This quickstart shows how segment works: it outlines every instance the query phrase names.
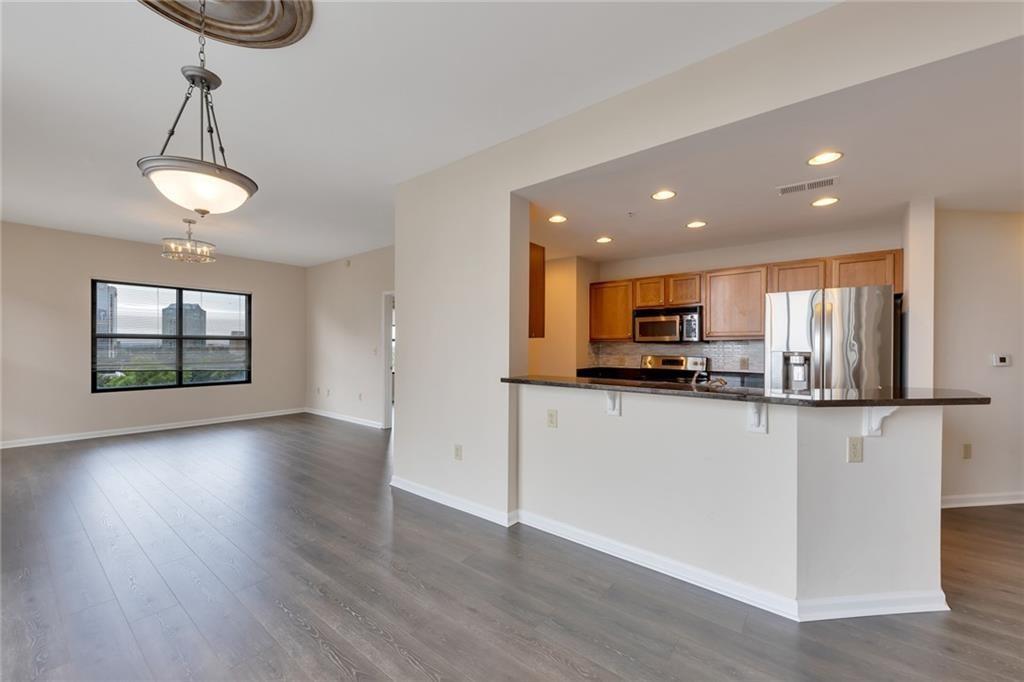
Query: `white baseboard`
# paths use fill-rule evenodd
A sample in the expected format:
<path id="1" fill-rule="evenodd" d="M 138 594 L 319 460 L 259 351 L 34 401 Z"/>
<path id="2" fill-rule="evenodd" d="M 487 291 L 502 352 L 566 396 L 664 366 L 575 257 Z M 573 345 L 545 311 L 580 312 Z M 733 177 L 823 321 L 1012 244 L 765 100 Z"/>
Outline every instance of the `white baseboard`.
<path id="1" fill-rule="evenodd" d="M 521 510 L 513 514 L 521 523 L 684 581 L 798 622 L 877 615 L 949 610 L 943 592 L 905 592 L 858 595 L 824 599 L 797 600 L 733 580 L 727 577 L 530 512 Z"/>
<path id="2" fill-rule="evenodd" d="M 520 510 L 517 517 L 520 523 L 549 533 L 642 566 L 793 620 L 798 620 L 797 600 L 739 582 L 709 571 L 566 524 L 528 511 Z"/>
<path id="3" fill-rule="evenodd" d="M 312 414 L 328 418 L 380 429 L 384 429 L 384 424 L 379 421 L 371 420 L 319 409 L 307 407 L 303 411 Z"/>
<path id="4" fill-rule="evenodd" d="M 951 495 L 943 496 L 941 503 L 942 508 L 951 508 L 1016 504 L 1024 504 L 1024 491 Z"/>
<path id="5" fill-rule="evenodd" d="M 464 512 L 506 527 L 514 525 L 513 518 L 519 519 L 515 512 L 509 513 L 456 496 L 444 492 L 434 488 L 416 483 L 393 475 L 390 482 L 391 486 L 438 503 Z"/>
<path id="6" fill-rule="evenodd" d="M 845 618 L 925 612 L 949 611 L 944 592 L 940 590 L 929 592 L 900 592 L 858 595 L 834 598 L 806 599 L 798 600 L 798 620 L 802 622 Z"/>
<path id="7" fill-rule="evenodd" d="M 381 422 L 354 417 L 312 408 L 305 407 L 202 419 L 111 429 L 12 440 L 0 442 L 0 449 L 32 446 L 113 436 L 134 434 L 248 420 L 302 413 L 309 413 L 328 418 L 380 429 L 385 428 Z"/>
<path id="8" fill-rule="evenodd" d="M 11 440 L 0 443 L 0 449 L 31 446 L 106 437 L 176 429 L 215 424 L 264 418 L 305 412 L 305 408 L 292 408 L 288 409 L 221 417 L 121 428 L 29 438 Z"/>

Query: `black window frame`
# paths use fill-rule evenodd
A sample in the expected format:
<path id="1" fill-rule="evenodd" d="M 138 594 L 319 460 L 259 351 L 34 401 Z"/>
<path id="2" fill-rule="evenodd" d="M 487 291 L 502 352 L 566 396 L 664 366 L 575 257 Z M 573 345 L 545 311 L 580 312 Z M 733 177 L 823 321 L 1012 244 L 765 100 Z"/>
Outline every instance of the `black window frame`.
<path id="1" fill-rule="evenodd" d="M 91 394 L 104 394 L 131 391 L 252 384 L 252 338 L 251 329 L 252 293 L 219 290 L 93 278 L 90 283 L 91 293 Z M 116 285 L 175 290 L 176 312 L 176 335 L 96 333 L 97 302 L 96 293 L 98 283 Z M 97 388 L 97 339 L 151 339 L 176 341 L 175 383 L 171 384 L 102 388 Z M 219 335 L 187 335 L 183 333 L 184 320 L 183 301 L 184 292 L 192 292 L 222 294 L 244 297 L 246 307 L 245 336 Z M 246 357 L 246 379 L 242 380 L 185 383 L 183 361 L 184 342 L 190 340 L 214 340 L 245 341 L 247 350 Z"/>

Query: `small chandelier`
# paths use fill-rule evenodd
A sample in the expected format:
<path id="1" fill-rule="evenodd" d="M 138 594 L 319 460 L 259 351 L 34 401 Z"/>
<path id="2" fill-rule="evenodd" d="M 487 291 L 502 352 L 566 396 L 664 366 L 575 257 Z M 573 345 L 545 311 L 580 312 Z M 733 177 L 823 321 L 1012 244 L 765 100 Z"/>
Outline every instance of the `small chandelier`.
<path id="1" fill-rule="evenodd" d="M 189 84 L 181 105 L 158 155 L 142 157 L 136 164 L 144 176 L 149 178 L 163 195 L 176 204 L 204 216 L 211 213 L 226 213 L 239 207 L 258 190 L 257 184 L 247 176 L 227 166 L 224 148 L 212 101 L 212 92 L 222 84 L 221 78 L 205 67 L 206 0 L 200 0 L 199 53 L 199 66 L 185 66 L 180 70 Z M 196 87 L 200 89 L 200 143 L 199 158 L 165 155 L 168 145 Z M 210 160 L 205 159 L 206 135 L 209 139 Z"/>
<path id="2" fill-rule="evenodd" d="M 197 223 L 195 219 L 186 218 L 182 221 L 187 224 L 186 238 L 172 237 L 166 237 L 162 239 L 162 257 L 175 261 L 191 263 L 204 263 L 215 262 L 215 245 L 211 243 L 192 239 L 192 226 Z"/>

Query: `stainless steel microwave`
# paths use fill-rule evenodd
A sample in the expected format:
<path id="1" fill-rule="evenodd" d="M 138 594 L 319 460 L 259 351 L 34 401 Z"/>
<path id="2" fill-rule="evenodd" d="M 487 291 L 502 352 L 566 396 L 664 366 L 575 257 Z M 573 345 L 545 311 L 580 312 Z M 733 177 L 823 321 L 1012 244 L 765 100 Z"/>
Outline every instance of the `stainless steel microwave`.
<path id="1" fill-rule="evenodd" d="M 700 340 L 700 314 L 696 312 L 660 314 L 650 314 L 638 313 L 634 319 L 634 342 L 688 342 Z"/>

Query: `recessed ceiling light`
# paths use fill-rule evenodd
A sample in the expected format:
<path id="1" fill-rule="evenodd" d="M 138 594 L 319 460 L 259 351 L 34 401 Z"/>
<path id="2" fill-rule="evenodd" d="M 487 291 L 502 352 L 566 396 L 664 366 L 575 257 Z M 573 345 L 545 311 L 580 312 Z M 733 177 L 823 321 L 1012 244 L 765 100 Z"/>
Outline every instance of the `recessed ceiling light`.
<path id="1" fill-rule="evenodd" d="M 664 189 L 656 192 L 651 195 L 652 199 L 659 201 L 667 200 L 672 198 L 676 196 L 676 192 L 668 189 Z"/>
<path id="2" fill-rule="evenodd" d="M 696 220 L 688 223 L 685 227 L 693 229 L 705 227 L 708 224 L 704 221 L 700 220 Z"/>
<path id="3" fill-rule="evenodd" d="M 838 203 L 839 199 L 835 197 L 828 196 L 826 197 L 822 197 L 815 200 L 810 204 L 814 207 L 825 207 L 833 205 Z"/>
<path id="4" fill-rule="evenodd" d="M 563 223 L 567 221 L 566 217 L 560 214 L 556 214 L 549 217 L 548 221 L 552 223 Z"/>
<path id="5" fill-rule="evenodd" d="M 609 243 L 613 241 L 611 237 L 605 236 L 600 236 L 602 237 L 598 237 L 595 241 L 599 244 L 605 244 Z"/>
<path id="6" fill-rule="evenodd" d="M 808 159 L 807 164 L 814 166 L 825 165 L 836 161 L 843 157 L 843 153 L 838 151 L 824 151 Z"/>

